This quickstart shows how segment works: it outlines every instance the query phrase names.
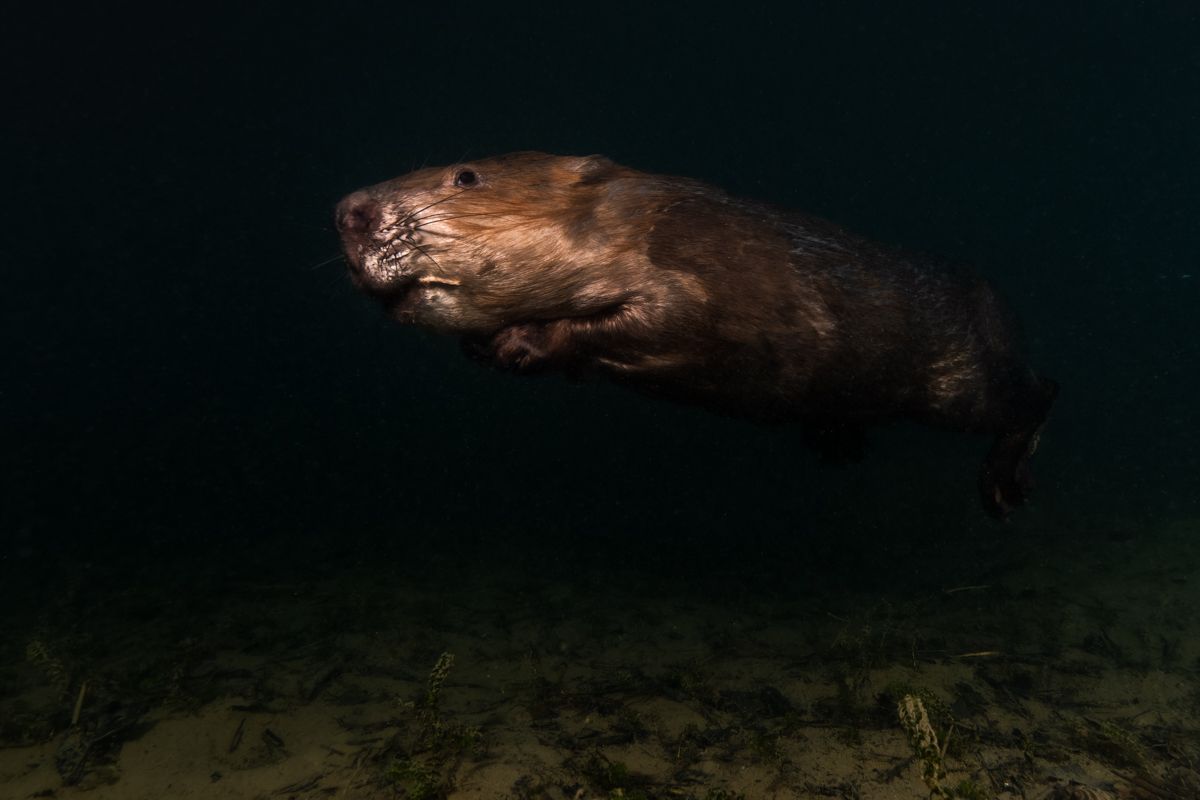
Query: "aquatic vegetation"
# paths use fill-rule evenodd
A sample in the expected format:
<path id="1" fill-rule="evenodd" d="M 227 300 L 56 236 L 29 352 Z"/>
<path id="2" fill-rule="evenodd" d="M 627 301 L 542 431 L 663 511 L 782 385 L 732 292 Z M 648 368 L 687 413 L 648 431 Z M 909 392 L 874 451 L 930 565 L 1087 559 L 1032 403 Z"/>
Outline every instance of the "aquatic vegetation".
<path id="1" fill-rule="evenodd" d="M 882 706 L 893 708 L 902 702 L 904 698 L 910 696 L 919 700 L 928 717 L 929 723 L 948 756 L 956 756 L 961 754 L 958 746 L 963 738 L 956 725 L 955 717 L 948 704 L 938 695 L 928 688 L 901 681 L 897 681 L 886 686 L 879 696 L 879 701 Z M 955 737 L 949 734 L 953 728 L 956 732 Z"/>
<path id="2" fill-rule="evenodd" d="M 401 707 L 414 712 L 417 724 L 414 737 L 408 748 L 413 753 L 431 751 L 439 757 L 443 757 L 480 749 L 483 734 L 478 727 L 449 723 L 444 720 L 441 705 L 442 688 L 449 675 L 455 659 L 453 654 L 444 651 L 439 657 L 428 675 L 424 694 L 415 702 L 402 702 Z"/>
<path id="3" fill-rule="evenodd" d="M 923 781 L 929 789 L 931 797 L 949 797 L 948 791 L 941 786 L 941 781 L 945 778 L 944 755 L 944 746 L 939 743 L 938 737 L 931 724 L 924 703 L 920 697 L 909 694 L 904 696 L 898 704 L 897 709 L 901 725 L 905 730 L 910 744 L 919 762 Z"/>
<path id="4" fill-rule="evenodd" d="M 400 707 L 413 714 L 415 725 L 397 735 L 387 750 L 397 753 L 384 769 L 383 781 L 403 791 L 403 797 L 420 800 L 434 800 L 446 796 L 454 784 L 454 774 L 464 754 L 481 751 L 483 738 L 481 730 L 477 727 L 447 721 L 441 706 L 442 690 L 454 663 L 454 655 L 444 651 L 430 670 L 424 692 L 414 701 L 402 702 Z"/>
<path id="5" fill-rule="evenodd" d="M 926 690 L 918 690 L 914 693 L 903 694 L 897 705 L 898 715 L 920 767 L 922 780 L 929 789 L 930 797 L 942 800 L 990 800 L 992 794 L 974 781 L 965 778 L 950 788 L 942 784 L 947 774 L 945 762 L 954 729 L 953 719 L 944 705 L 936 696 Z M 935 715 L 942 718 L 945 725 L 940 734 L 932 720 Z"/>
<path id="6" fill-rule="evenodd" d="M 674 639 L 677 630 L 703 630 L 696 621 L 720 616 L 702 603 L 681 618 L 641 626 L 637 602 L 611 608 L 609 629 L 626 631 L 628 640 L 558 649 L 559 640 L 584 641 L 575 624 L 577 608 L 533 609 L 503 632 L 472 608 L 434 623 L 402 606 L 395 617 L 422 621 L 384 632 L 354 632 L 305 645 L 282 639 L 278 645 L 228 653 L 220 648 L 244 634 L 218 625 L 197 626 L 189 606 L 182 619 L 134 629 L 74 619 L 15 632 L 8 663 L 0 663 L 0 733 L 3 743 L 49 745 L 48 774 L 82 788 L 121 778 L 120 746 L 148 731 L 138 716 L 165 703 L 176 720 L 182 707 L 213 726 L 223 746 L 244 714 L 284 714 L 298 702 L 311 720 L 323 715 L 339 724 L 320 775 L 300 774 L 303 759 L 272 746 L 269 763 L 286 765 L 288 786 L 266 787 L 263 792 L 315 785 L 342 796 L 442 799 L 484 785 L 514 800 L 553 800 L 583 796 L 597 800 L 747 800 L 737 790 L 856 799 L 890 791 L 933 800 L 975 800 L 1022 795 L 1031 799 L 1200 798 L 1200 735 L 1195 724 L 1200 703 L 1191 642 L 1163 674 L 1126 674 L 1084 647 L 1084 636 L 1096 628 L 1069 607 L 1060 650 L 1044 650 L 1030 621 L 1048 598 L 1037 592 L 974 605 L 936 595 L 910 613 L 903 603 L 872 607 L 867 625 L 817 614 L 805 601 L 718 658 L 698 639 Z M 224 776 L 269 762 L 244 750 L 213 758 Z M 915 705 L 906 723 L 897 718 L 904 700 L 919 701 L 931 737 L 922 738 Z M 292 619 L 297 592 L 280 590 L 279 618 Z M 1117 626 L 1111 636 L 1140 658 L 1130 628 Z M 67 693 L 54 690 L 54 661 L 65 668 Z M 1009 653 L 1005 616 L 1022 621 Z M 207 711 L 213 700 L 236 711 L 232 720 Z M 1004 658 L 962 658 L 995 647 L 1006 651 Z M 531 755 L 518 749 L 531 735 L 542 745 Z M 556 644 L 529 649 L 523 643 L 528 635 Z M 82 693 L 78 727 L 67 724 Z M 251 716 L 247 744 L 258 747 Z M 794 619 L 815 619 L 812 634 Z M 270 620 L 256 597 L 246 603 Z"/>
<path id="7" fill-rule="evenodd" d="M 454 663 L 454 654 L 443 652 L 431 670 L 427 680 L 427 689 L 423 704 L 435 717 L 438 712 L 438 706 L 442 687 Z"/>
<path id="8" fill-rule="evenodd" d="M 70 681 L 69 673 L 63 663 L 41 639 L 34 638 L 28 642 L 25 649 L 26 660 L 41 669 L 51 684 L 61 694 L 66 694 Z"/>
<path id="9" fill-rule="evenodd" d="M 389 764 L 384 773 L 384 780 L 398 790 L 403 792 L 403 796 L 412 800 L 436 800 L 446 795 L 447 789 L 442 783 L 439 774 L 428 765 L 406 759 L 395 759 Z"/>

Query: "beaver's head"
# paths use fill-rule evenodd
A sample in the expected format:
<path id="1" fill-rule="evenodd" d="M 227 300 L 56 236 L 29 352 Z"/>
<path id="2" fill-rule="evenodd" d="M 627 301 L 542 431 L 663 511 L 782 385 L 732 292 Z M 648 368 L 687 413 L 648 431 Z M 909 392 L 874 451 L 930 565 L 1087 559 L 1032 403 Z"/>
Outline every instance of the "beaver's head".
<path id="1" fill-rule="evenodd" d="M 428 168 L 355 192 L 338 203 L 336 222 L 354 280 L 361 288 L 380 299 L 397 319 L 445 332 L 478 334 L 491 332 L 516 322 L 593 315 L 610 310 L 629 300 L 632 254 L 642 249 L 639 226 L 606 224 L 610 215 L 619 213 L 611 201 L 613 179 L 639 175 L 600 157 L 560 157 L 537 153 L 520 153 L 439 168 Z M 614 237 L 613 230 L 628 232 Z"/>

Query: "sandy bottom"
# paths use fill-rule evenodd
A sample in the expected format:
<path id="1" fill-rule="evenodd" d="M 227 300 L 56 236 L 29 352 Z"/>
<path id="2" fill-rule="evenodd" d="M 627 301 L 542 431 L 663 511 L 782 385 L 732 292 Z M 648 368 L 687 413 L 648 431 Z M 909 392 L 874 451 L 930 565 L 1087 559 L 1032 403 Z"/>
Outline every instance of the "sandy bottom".
<path id="1" fill-rule="evenodd" d="M 881 582 L 876 589 L 810 592 L 704 583 L 632 569 L 531 570 L 443 559 L 426 570 L 395 571 L 392 559 L 359 559 L 295 581 L 214 575 L 187 583 L 87 572 L 47 601 L 39 616 L 6 622 L 0 666 L 0 798 L 181 798 L 906 798 L 929 797 L 934 782 L 949 796 L 977 798 L 1135 798 L 1165 800 L 1200 797 L 1200 522 L 1187 521 L 1133 538 L 1109 534 L 1082 551 L 1077 540 L 1036 543 L 963 575 L 938 565 L 920 581 Z M 903 724 L 897 708 L 907 698 L 926 710 L 931 740 Z M 913 558 L 896 566 L 909 574 L 924 563 Z"/>

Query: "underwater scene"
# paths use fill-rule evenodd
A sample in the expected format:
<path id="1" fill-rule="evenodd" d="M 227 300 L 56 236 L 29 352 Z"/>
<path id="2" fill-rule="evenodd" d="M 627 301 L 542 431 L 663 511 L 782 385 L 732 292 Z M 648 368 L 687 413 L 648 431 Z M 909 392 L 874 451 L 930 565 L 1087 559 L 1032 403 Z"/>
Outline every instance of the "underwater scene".
<path id="1" fill-rule="evenodd" d="M 1189 3 L 849 3 L 730 7 L 254 5 L 228 15 L 212 9 L 21 8 L 6 27 L 8 188 L 0 442 L 0 799 L 525 800 L 1200 800 L 1200 9 Z"/>

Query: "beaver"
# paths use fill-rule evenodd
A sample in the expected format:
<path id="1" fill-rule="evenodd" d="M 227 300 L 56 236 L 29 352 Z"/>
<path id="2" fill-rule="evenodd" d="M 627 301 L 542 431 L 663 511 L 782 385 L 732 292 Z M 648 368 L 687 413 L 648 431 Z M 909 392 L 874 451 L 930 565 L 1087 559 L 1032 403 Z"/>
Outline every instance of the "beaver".
<path id="1" fill-rule="evenodd" d="M 1031 483 L 1028 463 L 1058 387 L 1023 364 L 1013 322 L 994 289 L 970 271 L 867 241 L 828 221 L 737 198 L 696 180 L 640 172 L 599 156 L 573 157 L 523 152 L 419 171 L 351 193 L 336 206 L 335 219 L 353 281 L 400 321 L 459 336 L 471 357 L 520 373 L 556 370 L 571 374 L 598 373 L 649 394 L 763 422 L 799 422 L 805 442 L 833 460 L 860 456 L 864 427 L 900 418 L 995 437 L 978 477 L 984 509 L 1001 519 L 1024 502 Z"/>

